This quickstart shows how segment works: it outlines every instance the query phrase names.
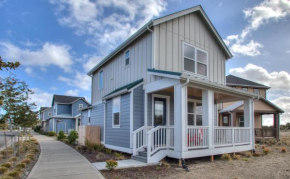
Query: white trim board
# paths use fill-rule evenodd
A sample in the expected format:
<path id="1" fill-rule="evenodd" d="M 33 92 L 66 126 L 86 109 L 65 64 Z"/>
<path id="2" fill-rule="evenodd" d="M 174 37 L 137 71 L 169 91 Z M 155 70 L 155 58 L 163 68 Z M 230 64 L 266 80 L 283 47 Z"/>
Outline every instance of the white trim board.
<path id="1" fill-rule="evenodd" d="M 132 154 L 132 149 L 123 147 L 115 146 L 113 145 L 105 144 L 105 147 L 110 149 L 123 152 L 127 153 Z"/>

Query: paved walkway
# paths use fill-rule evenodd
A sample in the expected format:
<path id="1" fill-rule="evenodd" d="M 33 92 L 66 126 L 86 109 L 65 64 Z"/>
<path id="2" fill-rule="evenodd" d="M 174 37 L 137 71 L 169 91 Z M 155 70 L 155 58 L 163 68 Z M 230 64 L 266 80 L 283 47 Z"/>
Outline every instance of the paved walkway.
<path id="1" fill-rule="evenodd" d="M 86 178 L 91 179 L 102 179 L 104 178 L 98 170 L 84 157 L 76 151 L 69 146 L 50 137 L 34 133 L 34 137 L 39 141 L 41 148 L 41 153 L 39 158 L 36 164 L 31 172 L 28 177 L 30 179 L 51 179 L 51 178 L 55 179 L 59 178 L 64 179 L 82 179 Z"/>

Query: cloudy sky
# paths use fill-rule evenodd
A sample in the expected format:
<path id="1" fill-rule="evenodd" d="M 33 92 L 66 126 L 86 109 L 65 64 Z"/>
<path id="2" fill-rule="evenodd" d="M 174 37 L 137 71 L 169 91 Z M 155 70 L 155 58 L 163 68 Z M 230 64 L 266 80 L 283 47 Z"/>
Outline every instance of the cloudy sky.
<path id="1" fill-rule="evenodd" d="M 119 44 L 131 35 L 139 28 L 151 19 L 172 13 L 192 6 L 201 5 L 234 55 L 232 59 L 227 62 L 227 74 L 231 73 L 272 87 L 267 94 L 268 99 L 275 103 L 286 111 L 282 116 L 281 123 L 290 122 L 290 9 L 290 0 L 272 0 L 268 1 L 248 0 L 222 0 L 218 1 L 212 0 L 144 0 L 140 1 L 128 0 L 6 0 L 0 0 L 0 54 L 4 60 L 14 61 L 19 60 L 22 64 L 21 68 L 15 71 L 16 75 L 27 82 L 36 93 L 31 97 L 40 106 L 50 106 L 52 94 L 60 94 L 84 96 L 90 101 L 90 78 L 85 74 Z M 1 72 L 0 76 L 7 76 L 7 72 Z M 265 124 L 271 124 L 270 120 L 264 120 Z"/>

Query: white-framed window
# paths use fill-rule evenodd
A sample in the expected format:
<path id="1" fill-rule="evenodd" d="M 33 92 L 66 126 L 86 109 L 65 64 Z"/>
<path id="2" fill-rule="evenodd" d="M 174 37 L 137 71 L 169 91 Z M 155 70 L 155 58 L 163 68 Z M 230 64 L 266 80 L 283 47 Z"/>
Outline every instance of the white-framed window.
<path id="1" fill-rule="evenodd" d="M 244 127 L 244 115 L 240 115 L 238 116 L 239 122 L 239 127 Z"/>
<path id="2" fill-rule="evenodd" d="M 258 88 L 254 88 L 254 93 L 259 95 L 260 94 L 260 90 Z"/>
<path id="3" fill-rule="evenodd" d="M 104 86 L 104 80 L 103 71 L 102 69 L 99 73 L 99 90 L 102 90 Z"/>
<path id="4" fill-rule="evenodd" d="M 79 104 L 79 109 L 83 109 L 83 104 Z"/>
<path id="5" fill-rule="evenodd" d="M 187 43 L 183 42 L 183 70 L 186 71 L 199 75 L 203 76 L 208 77 L 208 52 L 191 45 Z"/>
<path id="6" fill-rule="evenodd" d="M 48 112 L 48 116 L 52 116 L 52 113 L 50 112 Z"/>
<path id="7" fill-rule="evenodd" d="M 243 92 L 244 91 L 248 91 L 248 88 L 246 87 L 242 87 Z"/>
<path id="8" fill-rule="evenodd" d="M 188 112 L 187 118 L 188 122 L 187 120 L 189 126 L 202 126 L 202 114 L 203 110 L 201 101 L 197 100 L 188 99 L 188 104 L 187 108 Z"/>
<path id="9" fill-rule="evenodd" d="M 113 128 L 117 128 L 120 127 L 120 110 L 121 102 L 121 98 L 120 96 L 118 97 L 113 98 L 112 113 L 112 126 Z"/>
<path id="10" fill-rule="evenodd" d="M 125 55 L 124 53 L 125 59 L 125 67 L 129 66 L 130 64 L 130 50 L 125 51 Z"/>
<path id="11" fill-rule="evenodd" d="M 92 123 L 91 122 L 91 110 L 89 108 L 88 113 L 88 124 Z"/>

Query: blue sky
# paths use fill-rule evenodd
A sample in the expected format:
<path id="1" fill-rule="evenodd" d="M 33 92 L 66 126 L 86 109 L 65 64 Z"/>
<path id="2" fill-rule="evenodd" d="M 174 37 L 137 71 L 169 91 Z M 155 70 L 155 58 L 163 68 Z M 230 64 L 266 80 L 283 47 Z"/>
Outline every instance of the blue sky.
<path id="1" fill-rule="evenodd" d="M 234 55 L 232 59 L 227 62 L 227 75 L 229 73 L 256 81 L 272 87 L 268 92 L 268 98 L 287 111 L 282 117 L 282 123 L 290 120 L 290 71 L 289 67 L 290 53 L 290 2 L 286 0 L 268 1 L 230 0 L 210 1 L 204 0 L 200 1 L 196 0 L 146 0 L 142 1 L 122 0 L 84 0 L 80 1 L 74 0 L 0 0 L 0 54 L 4 60 L 14 61 L 19 60 L 22 64 L 21 68 L 16 70 L 15 74 L 20 78 L 26 81 L 35 92 L 31 100 L 35 101 L 40 106 L 50 105 L 52 94 L 61 94 L 85 96 L 90 102 L 90 79 L 86 74 L 88 70 L 98 63 L 101 59 L 148 21 L 152 19 L 194 6 L 201 5 L 220 34 Z M 8 72 L 1 72 L 1 76 L 7 76 Z"/>

